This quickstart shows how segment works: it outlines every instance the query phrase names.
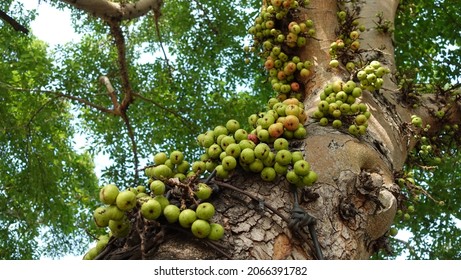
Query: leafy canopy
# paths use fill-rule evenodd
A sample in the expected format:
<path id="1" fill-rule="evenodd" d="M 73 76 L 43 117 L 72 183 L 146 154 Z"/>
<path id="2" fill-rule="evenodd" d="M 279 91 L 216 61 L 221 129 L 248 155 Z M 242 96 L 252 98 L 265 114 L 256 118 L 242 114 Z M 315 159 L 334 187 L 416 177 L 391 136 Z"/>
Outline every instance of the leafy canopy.
<path id="1" fill-rule="evenodd" d="M 45 94 L 41 94 L 39 90 L 51 84 L 56 69 L 44 43 L 33 38 L 19 34 L 0 22 L 0 52 L 2 56 L 0 67 L 0 146 L 0 234 L 0 259 L 26 259 L 37 258 L 42 254 L 52 256 L 74 252 L 74 248 L 82 249 L 83 226 L 86 222 L 87 208 L 92 205 L 90 198 L 94 196 L 97 182 L 91 157 L 87 152 L 76 152 L 73 147 L 72 137 L 74 133 L 69 103 L 64 100 Z M 34 18 L 34 14 L 26 15 L 21 12 L 18 4 L 13 5 L 3 2 L 0 6 L 1 10 L 9 10 L 9 14 L 24 24 L 28 24 Z"/>
<path id="2" fill-rule="evenodd" d="M 404 219 L 402 214 L 396 217 L 396 229 L 410 231 L 411 236 L 407 243 L 397 238 L 391 240 L 391 246 L 394 250 L 392 255 L 380 255 L 374 257 L 381 258 L 393 258 L 403 255 L 410 259 L 460 259 L 461 245 L 459 241 L 461 226 L 461 198 L 460 194 L 461 178 L 460 154 L 458 147 L 454 146 L 455 141 L 449 139 L 449 129 L 441 134 L 435 144 L 447 142 L 441 164 L 434 168 L 417 164 L 409 161 L 406 167 L 407 174 L 412 174 L 416 184 L 426 191 L 429 196 L 422 193 L 418 195 L 406 193 L 409 199 L 409 204 L 415 209 L 408 220 Z M 430 89 L 438 88 L 457 87 L 461 86 L 461 27 L 460 23 L 461 13 L 461 7 L 457 0 L 447 0 L 435 1 L 423 0 L 411 1 L 403 0 L 398 8 L 394 34 L 396 51 L 396 61 L 401 77 L 412 79 L 412 83 L 421 84 Z"/>

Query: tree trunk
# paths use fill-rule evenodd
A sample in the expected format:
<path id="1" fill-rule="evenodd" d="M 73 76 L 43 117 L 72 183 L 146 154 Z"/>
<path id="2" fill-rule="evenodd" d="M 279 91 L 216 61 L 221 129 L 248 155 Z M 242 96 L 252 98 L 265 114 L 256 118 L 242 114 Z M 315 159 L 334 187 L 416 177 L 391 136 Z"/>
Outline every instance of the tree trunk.
<path id="1" fill-rule="evenodd" d="M 363 91 L 362 102 L 366 104 L 371 112 L 367 133 L 360 137 L 351 136 L 346 130 L 320 126 L 316 120 L 308 119 L 306 123 L 308 137 L 299 143 L 291 143 L 303 152 L 312 169 L 320 176 L 313 186 L 297 190 L 301 208 L 315 219 L 314 229 L 324 259 L 367 259 L 378 250 L 386 247 L 386 236 L 396 213 L 400 189 L 395 183 L 395 173 L 401 171 L 409 150 L 415 145 L 408 126 L 412 112 L 399 101 L 397 87 L 392 77 L 386 79 L 382 90 L 373 92 Z M 259 176 L 240 171 L 227 180 L 214 179 L 214 184 L 220 188 L 219 195 L 214 195 L 213 202 L 217 211 L 214 220 L 223 224 L 226 230 L 224 239 L 218 242 L 198 240 L 186 231 L 174 226 L 159 226 L 146 239 L 131 235 L 125 239 L 112 241 L 100 257 L 111 259 L 119 258 L 130 259 L 148 258 L 157 259 L 317 259 L 322 257 L 316 249 L 307 225 L 297 231 L 289 227 L 291 212 L 294 205 L 293 194 L 287 181 L 282 178 L 274 183 L 263 182 Z M 312 75 L 304 81 L 305 95 L 305 108 L 310 116 L 317 106 L 320 91 L 327 83 L 337 80 L 348 81 L 350 74 L 344 67 L 334 68 L 329 67 L 330 58 L 329 51 L 331 43 L 336 41 L 339 28 L 337 17 L 338 1 L 312 1 L 308 9 L 298 9 L 295 17 L 301 19 L 313 19 L 317 35 L 298 54 L 302 60 L 310 60 L 314 62 Z M 359 21 L 367 27 L 367 31 L 361 33 L 361 60 L 368 62 L 378 59 L 395 73 L 394 53 L 391 34 L 380 32 L 376 27 L 376 13 L 383 12 L 383 18 L 393 23 L 398 1 L 368 1 L 360 5 Z"/>
<path id="2" fill-rule="evenodd" d="M 333 128 L 319 126 L 317 121 L 307 120 L 308 137 L 300 147 L 311 167 L 320 176 L 315 185 L 299 192 L 301 207 L 316 219 L 315 229 L 324 259 L 366 259 L 385 245 L 386 233 L 392 224 L 397 208 L 398 187 L 394 182 L 394 172 L 401 170 L 412 144 L 404 129 L 404 123 L 410 121 L 410 112 L 397 103 L 397 88 L 391 79 L 386 79 L 384 89 L 377 93 L 364 91 L 363 102 L 367 104 L 372 114 L 366 135 L 360 139 Z M 161 244 L 155 258 L 163 259 L 176 258 L 196 259 L 229 257 L 235 259 L 318 259 L 307 226 L 301 234 L 295 234 L 288 226 L 287 222 L 261 203 L 262 201 L 276 209 L 284 217 L 289 218 L 293 203 L 293 197 L 285 180 L 274 183 L 265 183 L 251 175 L 237 174 L 228 183 L 260 199 L 256 201 L 245 194 L 229 189 L 223 189 L 215 204 L 220 215 L 217 219 L 224 222 L 227 230 L 223 250 L 229 255 L 225 256 L 202 244 L 193 244 L 179 236 Z M 329 53 L 330 44 L 336 40 L 338 27 L 337 14 L 338 10 L 337 1 L 312 1 L 308 9 L 302 9 L 297 16 L 301 19 L 312 19 L 315 24 L 317 40 L 313 40 L 298 54 L 302 60 L 308 59 L 314 62 L 314 73 L 305 83 L 306 95 L 305 110 L 311 112 L 316 108 L 319 98 L 318 92 L 329 82 L 339 79 L 345 81 L 349 80 L 349 74 L 344 68 L 332 69 L 328 66 L 331 59 Z M 368 29 L 361 34 L 362 58 L 367 61 L 378 60 L 394 71 L 395 67 L 392 40 L 389 34 L 380 33 L 373 22 L 377 13 L 382 11 L 384 18 L 393 22 L 398 1 L 368 1 L 361 6 L 360 21 Z"/>

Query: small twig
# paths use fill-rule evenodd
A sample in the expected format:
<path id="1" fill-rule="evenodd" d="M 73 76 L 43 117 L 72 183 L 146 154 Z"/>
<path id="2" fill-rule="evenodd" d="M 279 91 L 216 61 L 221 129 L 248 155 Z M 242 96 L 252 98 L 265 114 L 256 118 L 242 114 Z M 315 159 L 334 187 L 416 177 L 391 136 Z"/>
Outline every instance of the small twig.
<path id="1" fill-rule="evenodd" d="M 197 205 L 199 204 L 197 200 L 195 199 L 194 194 L 193 187 L 192 189 L 191 184 L 193 182 L 188 182 L 187 184 L 182 182 L 177 178 L 171 178 L 164 181 L 169 185 L 175 186 L 183 190 L 181 193 L 182 198 L 181 199 L 181 208 L 187 208 L 186 204 L 186 200 L 191 201 L 193 205 Z"/>
<path id="2" fill-rule="evenodd" d="M 216 22 L 209 17 L 209 15 L 212 13 L 199 1 L 195 0 L 191 1 L 194 2 L 196 4 L 197 8 L 203 12 L 203 15 L 201 16 L 207 24 L 209 28 L 213 33 L 214 35 L 219 36 L 219 30 L 215 24 L 213 23 Z"/>
<path id="3" fill-rule="evenodd" d="M 135 174 L 134 175 L 134 180 L 135 184 L 138 181 L 139 177 L 139 173 L 138 168 L 139 162 L 137 150 L 137 145 L 133 128 L 127 115 L 126 112 L 122 112 L 121 116 L 125 123 L 129 137 L 131 142 L 133 155 L 134 169 Z"/>
<path id="4" fill-rule="evenodd" d="M 102 106 L 89 101 L 85 99 L 66 94 L 60 92 L 48 91 L 42 91 L 40 92 L 46 93 L 50 93 L 55 95 L 59 97 L 61 97 L 75 101 L 76 101 L 87 106 L 98 110 L 105 113 L 116 115 L 116 113 L 114 110 L 108 109 Z"/>
<path id="5" fill-rule="evenodd" d="M 428 191 L 421 187 L 409 182 L 410 181 L 406 180 L 405 185 L 412 193 L 417 191 L 420 192 L 436 203 L 440 203 L 441 201 L 434 198 Z"/>
<path id="6" fill-rule="evenodd" d="M 201 240 L 206 246 L 210 246 L 211 247 L 215 250 L 217 251 L 228 259 L 232 259 L 232 256 L 227 253 L 219 247 L 219 243 L 216 243 L 210 240 Z"/>
<path id="7" fill-rule="evenodd" d="M 61 97 L 75 101 L 76 101 L 87 106 L 98 110 L 105 113 L 116 115 L 116 113 L 112 110 L 91 102 L 85 99 L 74 96 L 60 92 L 56 91 L 47 90 L 31 89 L 14 87 L 4 83 L 3 83 L 2 87 L 12 90 L 17 91 L 37 92 L 38 93 L 52 94 L 56 96 L 57 97 Z"/>
<path id="8" fill-rule="evenodd" d="M 34 118 L 54 99 L 51 98 L 44 103 L 34 112 L 25 126 L 29 128 L 30 128 L 31 123 L 32 123 Z"/>
<path id="9" fill-rule="evenodd" d="M 86 234 L 92 238 L 94 240 L 99 240 L 97 236 L 93 235 L 86 227 L 84 228 L 83 228 Z"/>
<path id="10" fill-rule="evenodd" d="M 198 126 L 194 123 L 191 122 L 187 120 L 177 112 L 173 110 L 168 108 L 161 104 L 140 94 L 136 93 L 133 93 L 133 96 L 140 99 L 151 103 L 163 110 L 171 114 L 179 119 L 189 130 L 194 131 L 198 129 Z"/>
<path id="11" fill-rule="evenodd" d="M 275 214 L 277 215 L 284 221 L 288 224 L 290 223 L 290 219 L 286 217 L 282 214 L 276 209 L 274 207 L 267 203 L 263 200 L 252 194 L 247 192 L 227 183 L 219 181 L 213 180 L 213 184 L 214 183 L 219 186 L 236 191 L 241 193 L 260 203 L 262 202 L 264 206 L 265 207 L 269 209 Z"/>
<path id="12" fill-rule="evenodd" d="M 216 170 L 215 168 L 212 172 L 207 178 L 204 182 L 205 184 L 209 184 L 211 180 L 215 177 L 217 171 Z"/>
<path id="13" fill-rule="evenodd" d="M 170 76 L 171 78 L 172 76 L 171 69 L 172 69 L 169 63 L 169 60 L 163 45 L 162 37 L 161 36 L 159 24 L 159 20 L 161 16 L 161 8 L 163 4 L 163 1 L 157 1 L 157 6 L 154 7 L 153 10 L 154 19 L 156 32 L 159 42 L 161 50 L 162 50 L 164 57 Z"/>
<path id="14" fill-rule="evenodd" d="M 414 247 L 410 245 L 410 242 L 397 238 L 392 236 L 393 237 L 389 237 L 394 241 L 400 243 L 406 248 L 410 251 L 414 250 Z"/>

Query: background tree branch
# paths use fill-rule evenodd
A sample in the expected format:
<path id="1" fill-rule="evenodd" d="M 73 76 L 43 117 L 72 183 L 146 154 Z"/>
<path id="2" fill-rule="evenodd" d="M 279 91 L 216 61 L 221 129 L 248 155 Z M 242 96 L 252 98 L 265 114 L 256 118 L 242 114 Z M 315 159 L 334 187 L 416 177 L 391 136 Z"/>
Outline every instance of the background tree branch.
<path id="1" fill-rule="evenodd" d="M 116 3 L 111 1 L 105 0 L 60 0 L 73 6 L 78 9 L 85 11 L 99 18 L 107 20 L 127 20 L 137 18 L 144 15 L 153 9 L 159 6 L 162 0 L 140 0 L 135 3 Z"/>
<path id="2" fill-rule="evenodd" d="M 17 31 L 27 34 L 29 33 L 29 30 L 14 19 L 1 10 L 0 11 L 0 18 L 9 24 Z"/>

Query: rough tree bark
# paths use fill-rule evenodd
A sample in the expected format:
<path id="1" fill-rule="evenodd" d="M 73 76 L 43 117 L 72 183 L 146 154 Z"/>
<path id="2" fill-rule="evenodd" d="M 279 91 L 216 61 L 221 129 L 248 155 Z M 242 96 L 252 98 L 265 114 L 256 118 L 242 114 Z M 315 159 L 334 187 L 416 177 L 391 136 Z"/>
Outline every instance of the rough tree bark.
<path id="1" fill-rule="evenodd" d="M 315 226 L 324 259 L 366 259 L 383 246 L 384 236 L 392 224 L 396 212 L 398 187 L 394 182 L 394 172 L 401 169 L 411 146 L 408 135 L 404 129 L 405 123 L 410 121 L 411 112 L 399 104 L 397 87 L 389 78 L 385 83 L 385 89 L 378 94 L 365 92 L 363 100 L 369 107 L 372 114 L 366 136 L 360 139 L 332 128 L 322 127 L 312 120 L 307 122 L 308 137 L 300 147 L 312 167 L 320 176 L 315 185 L 300 193 L 302 207 L 318 221 Z M 235 259 L 317 259 L 310 236 L 305 231 L 304 238 L 292 233 L 285 221 L 259 202 L 233 190 L 224 189 L 215 204 L 220 215 L 217 219 L 226 222 L 227 228 L 225 243 L 230 257 Z M 330 44 L 336 40 L 338 1 L 312 1 L 308 8 L 297 16 L 312 19 L 315 23 L 317 40 L 311 40 L 309 45 L 298 54 L 302 60 L 309 59 L 315 63 L 313 76 L 305 81 L 307 98 L 304 102 L 306 110 L 310 112 L 315 108 L 319 98 L 318 92 L 329 82 L 339 79 L 348 81 L 349 75 L 345 68 L 333 72 L 328 65 L 331 58 L 329 54 Z M 380 33 L 374 28 L 377 11 L 382 11 L 385 18 L 393 22 L 398 1 L 367 1 L 360 11 L 360 21 L 369 28 L 362 35 L 363 57 L 369 61 L 377 59 L 395 71 L 392 39 L 389 35 Z M 293 202 L 287 183 L 282 180 L 274 184 L 263 183 L 259 178 L 251 178 L 241 175 L 231 179 L 228 183 L 253 195 L 275 208 L 285 217 L 289 217 Z M 190 246 L 187 241 L 179 237 L 170 239 L 161 244 L 155 258 L 163 259 L 176 258 L 220 258 L 209 247 L 198 244 Z"/>
<path id="2" fill-rule="evenodd" d="M 425 118 L 425 122 L 433 124 L 433 130 L 437 126 L 428 107 L 413 109 L 402 102 L 396 80 L 391 77 L 385 80 L 383 89 L 378 92 L 364 91 L 362 99 L 372 113 L 366 135 L 359 138 L 352 136 L 345 131 L 319 126 L 317 121 L 310 119 L 305 123 L 309 136 L 294 147 L 303 151 L 312 168 L 320 176 L 314 186 L 298 191 L 301 207 L 316 219 L 315 229 L 324 259 L 366 259 L 385 246 L 386 236 L 396 214 L 400 190 L 395 181 L 395 174 L 401 171 L 409 152 L 415 144 L 411 124 L 411 115 L 417 114 Z M 132 235 L 128 238 L 111 242 L 98 258 L 115 259 L 229 259 L 318 259 L 309 231 L 293 232 L 288 225 L 294 198 L 285 179 L 281 179 L 274 183 L 267 183 L 252 175 L 241 171 L 225 181 L 214 179 L 214 183 L 220 187 L 219 195 L 212 197 L 217 211 L 214 219 L 224 225 L 226 230 L 225 238 L 219 242 L 201 241 L 178 227 L 157 225 L 154 230 L 141 236 Z M 306 98 L 304 102 L 306 111 L 312 113 L 319 100 L 319 91 L 328 83 L 338 79 L 348 81 L 350 73 L 343 68 L 333 69 L 328 65 L 331 58 L 329 54 L 330 44 L 336 40 L 338 27 L 337 14 L 339 10 L 338 1 L 312 1 L 308 9 L 300 9 L 296 16 L 302 19 L 310 18 L 315 22 L 316 40 L 310 40 L 309 45 L 296 54 L 303 60 L 314 61 L 313 74 L 304 83 Z M 399 0 L 380 1 L 368 0 L 361 4 L 359 19 L 368 29 L 361 34 L 362 57 L 364 61 L 378 60 L 395 73 L 394 51 L 391 34 L 378 31 L 375 21 L 377 12 L 383 12 L 383 18 L 393 23 Z M 135 13 L 118 12 L 120 7 L 115 7 L 106 1 L 64 1 L 107 19 L 107 12 L 101 12 L 100 7 L 108 7 L 118 19 L 129 18 L 124 15 Z M 153 5 L 154 1 L 140 1 L 138 5 Z M 141 232 L 145 225 L 138 225 Z"/>

